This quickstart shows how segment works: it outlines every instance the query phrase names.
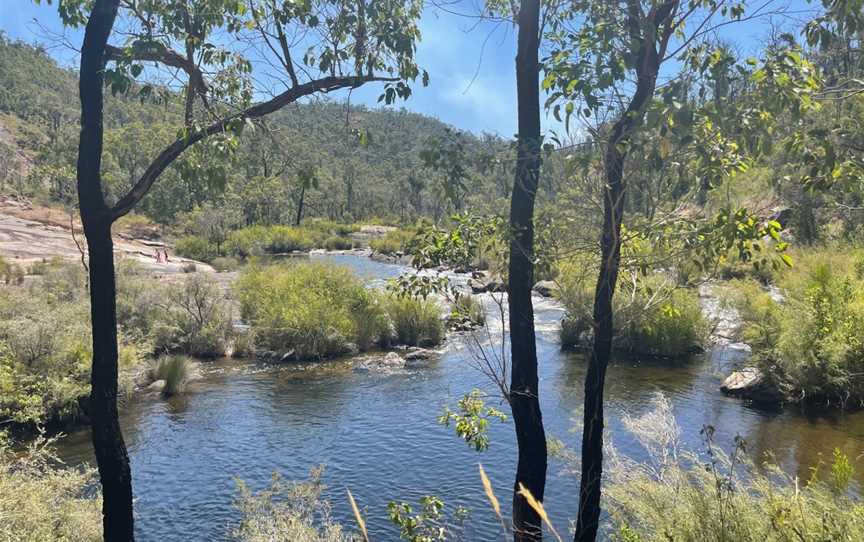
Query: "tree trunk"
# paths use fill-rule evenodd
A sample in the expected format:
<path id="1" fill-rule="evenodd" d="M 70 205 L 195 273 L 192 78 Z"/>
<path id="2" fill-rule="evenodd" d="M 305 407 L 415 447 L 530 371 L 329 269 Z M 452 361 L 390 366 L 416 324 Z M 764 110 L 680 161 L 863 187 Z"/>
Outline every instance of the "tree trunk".
<path id="1" fill-rule="evenodd" d="M 301 189 L 295 221 L 295 226 L 300 226 L 302 218 L 306 188 L 302 185 Z"/>
<path id="2" fill-rule="evenodd" d="M 541 520 L 524 498 L 516 493 L 522 484 L 541 502 L 544 497 L 547 457 L 546 441 L 538 395 L 538 366 L 533 307 L 531 295 L 534 279 L 534 242 L 533 217 L 540 165 L 540 124 L 538 51 L 539 43 L 539 0 L 522 0 L 519 14 L 518 47 L 516 63 L 518 106 L 518 140 L 517 163 L 511 200 L 510 223 L 511 235 L 508 281 L 509 317 L 512 365 L 510 392 L 510 402 L 517 437 L 518 461 L 513 500 L 514 540 L 519 541 L 531 541 L 543 539 Z"/>
<path id="3" fill-rule="evenodd" d="M 116 17 L 119 0 L 96 0 L 87 24 L 82 48 L 79 87 L 82 114 L 77 169 L 77 182 L 81 217 L 88 244 L 93 354 L 89 411 L 92 427 L 92 436 L 103 495 L 103 536 L 106 541 L 130 541 L 134 539 L 131 473 L 125 445 L 119 423 L 117 404 L 118 348 L 117 344 L 115 282 L 111 226 L 114 218 L 103 197 L 100 172 L 103 138 L 103 72 L 105 64 L 105 47 Z"/>
<path id="4" fill-rule="evenodd" d="M 584 387 L 583 435 L 581 457 L 580 501 L 574 540 L 578 542 L 595 542 L 599 526 L 603 457 L 604 395 L 605 376 L 610 357 L 614 332 L 613 321 L 613 298 L 619 273 L 621 240 L 620 236 L 625 204 L 626 187 L 623 177 L 627 147 L 633 133 L 642 121 L 645 110 L 655 93 L 656 81 L 671 31 L 670 22 L 679 2 L 673 0 L 660 5 L 649 20 L 637 52 L 636 88 L 628 106 L 613 126 L 606 144 L 604 159 L 605 188 L 604 193 L 604 218 L 601 239 L 601 259 L 593 310 L 594 340 Z M 664 30 L 657 46 L 656 33 L 659 28 Z M 644 21 L 636 21 L 634 25 L 643 25 Z"/>

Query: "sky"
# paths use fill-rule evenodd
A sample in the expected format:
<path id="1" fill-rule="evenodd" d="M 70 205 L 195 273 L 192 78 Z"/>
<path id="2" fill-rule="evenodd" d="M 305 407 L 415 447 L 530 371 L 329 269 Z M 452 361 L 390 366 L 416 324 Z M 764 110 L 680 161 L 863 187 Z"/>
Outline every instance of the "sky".
<path id="1" fill-rule="evenodd" d="M 478 13 L 477 4 L 472 0 L 450 4 L 446 11 L 435 7 L 427 7 L 421 20 L 422 40 L 418 46 L 418 64 L 430 73 L 430 87 L 413 86 L 414 94 L 399 106 L 437 118 L 458 128 L 476 133 L 487 132 L 508 138 L 516 132 L 516 103 L 515 70 L 516 29 L 505 23 L 480 22 L 474 17 L 455 15 L 453 11 L 469 15 Z M 64 33 L 56 8 L 43 0 L 39 6 L 32 0 L 0 0 L 0 29 L 9 36 L 28 42 L 48 43 L 50 33 Z M 727 38 L 740 44 L 746 49 L 755 47 L 769 32 L 768 22 L 764 20 L 741 23 L 729 30 Z M 351 102 L 376 106 L 381 87 L 356 89 L 351 95 Z M 77 65 L 77 59 L 68 49 L 54 48 L 49 51 L 65 66 Z M 806 0 L 774 1 L 776 5 L 799 10 L 807 8 Z M 66 37 L 71 43 L 80 44 L 84 33 L 79 30 L 65 31 Z M 561 132 L 561 126 L 550 116 L 544 115 L 544 129 Z"/>

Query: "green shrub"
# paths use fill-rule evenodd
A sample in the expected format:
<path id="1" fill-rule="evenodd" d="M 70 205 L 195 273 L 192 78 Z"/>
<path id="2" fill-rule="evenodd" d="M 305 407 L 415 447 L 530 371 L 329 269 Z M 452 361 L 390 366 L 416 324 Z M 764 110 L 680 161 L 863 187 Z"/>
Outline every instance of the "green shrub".
<path id="1" fill-rule="evenodd" d="M 279 254 L 300 251 L 307 251 L 316 246 L 316 240 L 313 234 L 305 229 L 279 225 L 274 226 L 253 226 L 232 232 L 228 237 L 226 244 L 228 252 L 241 258 L 271 254 Z"/>
<path id="2" fill-rule="evenodd" d="M 270 487 L 254 494 L 242 480 L 237 480 L 239 494 L 234 503 L 241 515 L 240 525 L 232 532 L 234 538 L 243 542 L 350 542 L 356 538 L 342 532 L 340 525 L 332 520 L 330 513 L 330 503 L 321 497 L 326 487 L 322 484 L 323 466 L 311 471 L 309 480 L 304 482 L 286 482 L 277 474 L 273 475 Z"/>
<path id="3" fill-rule="evenodd" d="M 323 248 L 330 250 L 349 250 L 353 248 L 353 241 L 346 237 L 337 236 L 333 236 L 326 239 L 323 244 Z"/>
<path id="4" fill-rule="evenodd" d="M 235 291 L 240 302 L 243 316 L 253 327 L 258 344 L 265 348 L 282 352 L 293 351 L 299 358 L 320 358 L 346 352 L 350 342 L 361 348 L 367 347 L 370 339 L 383 333 L 379 328 L 382 324 L 380 304 L 364 287 L 361 281 L 345 268 L 305 262 L 264 267 L 250 266 L 235 283 Z"/>
<path id="5" fill-rule="evenodd" d="M 22 283 L 24 278 L 24 270 L 17 264 L 8 262 L 5 258 L 0 257 L 0 279 L 7 285 L 17 285 Z"/>
<path id="6" fill-rule="evenodd" d="M 193 370 L 192 362 L 188 357 L 179 355 L 173 355 L 169 356 L 161 356 L 153 365 L 150 370 L 150 381 L 162 380 L 166 382 L 162 394 L 167 397 L 173 396 L 184 392 Z"/>
<path id="7" fill-rule="evenodd" d="M 389 231 L 381 238 L 370 240 L 369 245 L 372 250 L 379 253 L 387 255 L 394 255 L 398 253 L 406 253 L 410 244 L 416 235 L 416 231 L 412 230 L 397 229 Z"/>
<path id="8" fill-rule="evenodd" d="M 180 238 L 175 244 L 175 252 L 182 257 L 205 262 L 209 262 L 219 256 L 215 246 L 211 244 L 208 240 L 200 236 L 191 235 Z"/>
<path id="9" fill-rule="evenodd" d="M 742 330 L 742 339 L 752 347 L 754 360 L 793 401 L 864 401 L 864 382 L 860 377 L 864 368 L 864 281 L 857 274 L 854 263 L 860 252 L 823 250 L 808 254 L 794 255 L 795 266 L 778 277 L 778 287 L 784 298 L 782 302 L 775 300 L 755 283 L 735 282 L 735 303 L 745 323 Z"/>
<path id="10" fill-rule="evenodd" d="M 438 345 L 444 338 L 444 328 L 441 316 L 441 307 L 436 301 L 430 298 L 425 300 L 417 298 L 392 294 L 386 298 L 386 311 L 392 323 L 395 336 L 394 338 L 397 343 L 413 346 L 421 345 Z"/>
<path id="11" fill-rule="evenodd" d="M 448 320 L 452 323 L 456 323 L 463 322 L 473 326 L 482 325 L 485 323 L 486 317 L 484 309 L 482 304 L 476 296 L 469 294 L 460 294 L 455 299 L 451 307 L 451 312 Z"/>
<path id="12" fill-rule="evenodd" d="M 691 353 L 702 346 L 707 339 L 710 329 L 702 313 L 697 293 L 691 289 L 678 287 L 673 281 L 660 274 L 647 276 L 633 275 L 636 280 L 621 279 L 613 301 L 615 329 L 614 349 L 637 355 L 677 357 Z M 592 329 L 595 273 L 590 268 L 570 263 L 560 266 L 558 282 L 561 287 L 558 296 L 567 311 L 562 323 L 560 338 L 563 347 L 571 347 L 576 345 L 585 332 Z"/>
<path id="13" fill-rule="evenodd" d="M 231 356 L 234 358 L 248 358 L 254 356 L 256 347 L 255 331 L 249 328 L 247 331 L 235 333 Z"/>
<path id="14" fill-rule="evenodd" d="M 53 441 L 40 438 L 30 444 L 26 451 L 13 450 L 5 434 L 0 433 L 0 527 L 0 540 L 22 542 L 62 541 L 67 542 L 96 542 L 102 540 L 101 498 L 93 495 L 92 487 L 97 483 L 94 469 L 82 469 L 56 466 L 59 462 L 51 449 Z"/>

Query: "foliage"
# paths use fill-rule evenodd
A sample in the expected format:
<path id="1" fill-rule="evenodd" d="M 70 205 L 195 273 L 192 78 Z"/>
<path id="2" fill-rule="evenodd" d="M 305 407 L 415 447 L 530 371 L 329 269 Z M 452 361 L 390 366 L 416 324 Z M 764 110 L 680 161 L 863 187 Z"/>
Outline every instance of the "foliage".
<path id="1" fill-rule="evenodd" d="M 282 254 L 297 251 L 306 251 L 316 246 L 316 241 L 311 233 L 300 228 L 276 225 L 278 226 L 253 226 L 232 232 L 226 242 L 227 252 L 241 258 L 247 258 L 251 256 L 260 256 L 266 254 Z"/>
<path id="2" fill-rule="evenodd" d="M 389 255 L 405 254 L 411 245 L 416 234 L 416 231 L 401 229 L 387 231 L 383 237 L 370 240 L 369 245 L 372 250 L 380 254 Z"/>
<path id="3" fill-rule="evenodd" d="M 219 256 L 215 248 L 207 240 L 202 237 L 193 235 L 188 235 L 177 240 L 175 244 L 175 250 L 179 256 L 195 260 L 206 262 L 210 262 Z"/>
<path id="4" fill-rule="evenodd" d="M 278 474 L 274 474 L 269 487 L 259 492 L 252 492 L 242 480 L 237 479 L 238 493 L 235 503 L 241 514 L 240 525 L 233 530 L 232 534 L 235 539 L 244 542 L 348 542 L 354 538 L 342 532 L 342 527 L 331 519 L 329 502 L 321 497 L 326 488 L 321 481 L 324 470 L 322 466 L 312 470 L 308 481 L 298 482 L 286 482 Z"/>
<path id="5" fill-rule="evenodd" d="M 693 290 L 677 286 L 672 279 L 659 273 L 647 276 L 632 271 L 627 280 L 623 280 L 614 301 L 615 321 L 615 349 L 633 354 L 669 357 L 678 357 L 686 355 L 702 347 L 708 336 L 709 327 L 702 313 L 697 294 Z M 563 347 L 571 347 L 580 344 L 591 329 L 593 301 L 593 274 L 578 262 L 566 262 L 559 266 L 559 298 L 567 311 L 562 323 L 560 339 Z"/>
<path id="6" fill-rule="evenodd" d="M 415 515 L 412 506 L 408 503 L 391 501 L 388 505 L 388 511 L 391 522 L 400 529 L 400 539 L 409 542 L 431 542 L 451 540 L 456 537 L 468 515 L 468 510 L 462 507 L 457 507 L 452 514 L 452 519 L 446 517 L 444 512 L 445 504 L 439 497 L 426 495 L 420 498 L 420 510 Z"/>
<path id="7" fill-rule="evenodd" d="M 770 461 L 758 467 L 745 460 L 742 454 L 747 443 L 737 436 L 733 450 L 728 456 L 712 442 L 714 429 L 709 426 L 703 429 L 706 445 L 704 455 L 679 449 L 680 431 L 670 411 L 650 412 L 625 424 L 649 453 L 650 461 L 638 464 L 613 453 L 611 478 L 604 487 L 612 525 L 611 539 L 623 542 L 677 540 L 722 542 L 727 541 L 856 540 L 864 536 L 864 507 L 858 498 L 850 495 L 848 485 L 852 469 L 846 456 L 835 449 L 833 463 L 825 474 L 824 466 L 815 470 L 810 480 L 804 483 L 784 473 Z"/>
<path id="8" fill-rule="evenodd" d="M 450 325 L 461 322 L 466 323 L 472 326 L 476 326 L 483 325 L 486 320 L 485 310 L 480 300 L 472 294 L 460 293 L 455 298 L 451 306 L 451 312 L 448 318 Z"/>
<path id="9" fill-rule="evenodd" d="M 243 317 L 253 326 L 259 346 L 282 352 L 293 351 L 298 358 L 320 358 L 347 352 L 350 342 L 361 348 L 368 347 L 374 338 L 386 334 L 384 312 L 377 297 L 366 290 L 361 281 L 345 268 L 312 263 L 297 263 L 262 267 L 253 264 L 243 272 L 235 285 L 235 291 L 240 304 Z"/>
<path id="10" fill-rule="evenodd" d="M 149 371 L 151 381 L 162 380 L 166 382 L 161 394 L 167 397 L 173 396 L 184 392 L 193 370 L 192 362 L 188 357 L 180 355 L 171 355 L 169 356 L 161 356 L 152 366 Z"/>
<path id="11" fill-rule="evenodd" d="M 864 280 L 856 266 L 862 257 L 860 251 L 842 251 L 826 248 L 814 252 L 797 254 L 795 267 L 786 271 L 778 278 L 778 286 L 783 299 L 774 298 L 756 284 L 738 283 L 734 297 L 744 322 L 741 338 L 753 347 L 753 359 L 793 401 L 861 401 L 864 396 L 864 388 L 858 375 L 864 370 L 864 348 L 860 339 L 864 326 Z"/>
<path id="12" fill-rule="evenodd" d="M 93 495 L 92 486 L 96 478 L 95 470 L 58 466 L 59 462 L 51 448 L 54 442 L 40 436 L 28 446 L 24 453 L 12 449 L 5 433 L 0 432 L 0 516 L 3 520 L 0 524 L 0 540 L 27 542 L 41 542 L 49 540 L 61 542 L 96 542 L 102 540 L 101 498 Z"/>
<path id="13" fill-rule="evenodd" d="M 330 250 L 351 250 L 354 246 L 353 241 L 347 237 L 339 236 L 331 236 L 326 239 L 323 243 L 323 248 Z"/>
<path id="14" fill-rule="evenodd" d="M 487 450 L 489 446 L 488 429 L 490 420 L 497 420 L 503 422 L 507 420 L 507 416 L 501 411 L 492 407 L 487 407 L 485 403 L 486 396 L 481 390 L 474 388 L 470 393 L 466 394 L 457 402 L 458 412 L 451 411 L 449 407 L 445 406 L 444 411 L 438 418 L 438 423 L 446 427 L 453 423 L 456 434 L 477 451 L 481 452 Z"/>
<path id="15" fill-rule="evenodd" d="M 444 339 L 444 328 L 441 313 L 441 308 L 437 301 L 432 298 L 425 299 L 394 294 L 390 294 L 385 301 L 385 310 L 392 324 L 395 335 L 394 339 L 397 343 L 413 346 L 430 346 L 439 344 Z"/>

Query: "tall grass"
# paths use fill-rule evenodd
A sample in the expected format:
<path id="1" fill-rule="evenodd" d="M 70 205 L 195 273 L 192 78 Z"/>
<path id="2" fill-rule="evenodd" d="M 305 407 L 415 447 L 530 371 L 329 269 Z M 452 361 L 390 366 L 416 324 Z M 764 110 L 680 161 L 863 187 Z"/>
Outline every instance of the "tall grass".
<path id="1" fill-rule="evenodd" d="M 396 342 L 407 345 L 416 346 L 430 346 L 439 344 L 444 338 L 444 327 L 441 315 L 441 308 L 437 301 L 431 298 L 423 299 L 392 294 L 387 297 L 386 311 L 392 323 Z"/>
<path id="2" fill-rule="evenodd" d="M 361 349 L 366 348 L 378 337 L 386 333 L 383 308 L 375 295 L 367 291 L 360 280 L 346 268 L 314 263 L 296 263 L 267 266 L 252 266 L 245 271 L 235 284 L 235 292 L 240 303 L 243 316 L 253 327 L 259 347 L 282 352 L 293 351 L 298 358 L 321 358 L 346 352 L 352 343 Z"/>
<path id="3" fill-rule="evenodd" d="M 387 232 L 383 237 L 370 240 L 369 245 L 372 250 L 379 253 L 387 255 L 403 254 L 407 252 L 410 245 L 416 235 L 416 230 L 412 229 L 398 229 Z"/>
<path id="4" fill-rule="evenodd" d="M 171 356 L 162 356 L 155 362 L 150 371 L 150 376 L 152 381 L 162 380 L 166 383 L 161 393 L 167 397 L 173 396 L 184 392 L 192 372 L 192 361 L 186 356 L 173 355 Z"/>

